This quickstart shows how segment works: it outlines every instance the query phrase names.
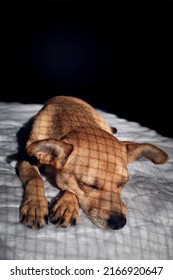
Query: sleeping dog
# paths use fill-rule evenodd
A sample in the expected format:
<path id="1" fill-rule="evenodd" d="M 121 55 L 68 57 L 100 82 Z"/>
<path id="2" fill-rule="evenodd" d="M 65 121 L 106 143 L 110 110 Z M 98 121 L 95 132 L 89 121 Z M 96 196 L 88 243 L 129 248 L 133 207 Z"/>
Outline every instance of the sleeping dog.
<path id="1" fill-rule="evenodd" d="M 102 228 L 120 229 L 126 224 L 127 214 L 126 208 L 121 198 L 121 191 L 129 178 L 127 164 L 144 157 L 156 164 L 161 164 L 166 162 L 168 158 L 167 154 L 156 146 L 145 143 L 138 143 L 127 141 L 120 141 L 114 136 L 111 128 L 97 111 L 85 102 L 77 98 L 73 97 L 58 96 L 48 100 L 44 106 L 34 118 L 31 131 L 26 143 L 26 159 L 19 162 L 19 176 L 24 185 L 24 195 L 20 210 L 20 221 L 27 226 L 33 228 L 40 228 L 44 226 L 48 223 L 48 219 L 57 226 L 68 227 L 75 224 L 79 217 L 79 207 L 81 207 L 93 223 Z M 61 191 L 61 195 L 57 195 L 49 205 L 46 199 L 44 188 L 44 181 L 40 173 L 39 169 L 42 165 L 46 166 L 46 173 L 54 176 L 56 185 Z"/>

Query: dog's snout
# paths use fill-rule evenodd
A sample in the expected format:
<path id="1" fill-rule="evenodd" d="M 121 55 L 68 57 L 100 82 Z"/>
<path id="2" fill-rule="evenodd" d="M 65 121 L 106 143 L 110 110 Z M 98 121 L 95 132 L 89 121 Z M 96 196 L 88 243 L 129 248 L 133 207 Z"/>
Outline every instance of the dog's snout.
<path id="1" fill-rule="evenodd" d="M 110 216 L 110 217 L 107 222 L 109 227 L 114 230 L 120 229 L 123 228 L 126 223 L 126 221 L 127 221 L 125 216 L 120 214 L 116 214 L 118 215 L 114 215 Z"/>

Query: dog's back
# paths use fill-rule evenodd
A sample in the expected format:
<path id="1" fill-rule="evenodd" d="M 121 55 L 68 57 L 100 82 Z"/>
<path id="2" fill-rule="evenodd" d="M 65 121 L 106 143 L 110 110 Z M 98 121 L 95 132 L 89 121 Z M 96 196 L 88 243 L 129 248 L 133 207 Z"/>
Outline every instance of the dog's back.
<path id="1" fill-rule="evenodd" d="M 99 127 L 108 132 L 112 134 L 111 128 L 109 126 L 105 121 L 89 104 L 84 101 L 74 97 L 61 96 L 57 96 L 49 100 L 44 106 L 41 111 L 37 114 L 33 124 L 32 130 L 28 141 L 27 146 L 36 141 L 46 139 L 61 139 L 71 131 L 76 129 L 80 129 L 83 127 Z"/>

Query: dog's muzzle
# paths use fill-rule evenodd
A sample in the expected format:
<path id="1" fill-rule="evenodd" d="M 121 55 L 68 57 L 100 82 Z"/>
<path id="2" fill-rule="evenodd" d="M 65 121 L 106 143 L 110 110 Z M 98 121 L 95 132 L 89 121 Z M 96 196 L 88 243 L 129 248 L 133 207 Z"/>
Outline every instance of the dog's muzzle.
<path id="1" fill-rule="evenodd" d="M 110 217 L 107 222 L 108 226 L 112 229 L 115 230 L 123 228 L 127 221 L 125 216 L 120 214 L 116 215 L 114 215 L 110 216 Z"/>

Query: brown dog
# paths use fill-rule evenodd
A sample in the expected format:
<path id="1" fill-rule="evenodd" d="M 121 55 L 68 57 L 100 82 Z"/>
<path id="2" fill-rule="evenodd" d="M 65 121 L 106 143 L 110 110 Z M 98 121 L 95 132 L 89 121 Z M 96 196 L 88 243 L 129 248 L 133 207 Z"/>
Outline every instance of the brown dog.
<path id="1" fill-rule="evenodd" d="M 124 141 L 120 141 L 112 135 L 112 130 L 102 117 L 97 113 L 95 109 L 82 100 L 72 97 L 59 96 L 50 99 L 35 117 L 30 135 L 26 145 L 26 150 L 29 156 L 28 160 L 22 161 L 19 165 L 19 175 L 24 185 L 24 196 L 20 211 L 20 221 L 29 227 L 34 228 L 42 228 L 48 221 L 48 216 L 50 221 L 56 225 L 66 227 L 75 224 L 79 216 L 79 206 L 83 209 L 88 216 L 98 227 L 102 228 L 121 229 L 126 223 L 127 210 L 121 199 L 120 195 L 122 188 L 128 180 L 129 176 L 127 165 L 137 159 L 144 157 L 157 164 L 165 163 L 169 156 L 165 152 L 153 145 L 149 144 Z M 44 165 L 53 167 L 54 171 L 56 186 L 62 190 L 62 197 L 56 197 L 48 209 L 48 203 L 45 196 L 44 187 L 44 182 L 39 172 L 38 163 Z"/>

